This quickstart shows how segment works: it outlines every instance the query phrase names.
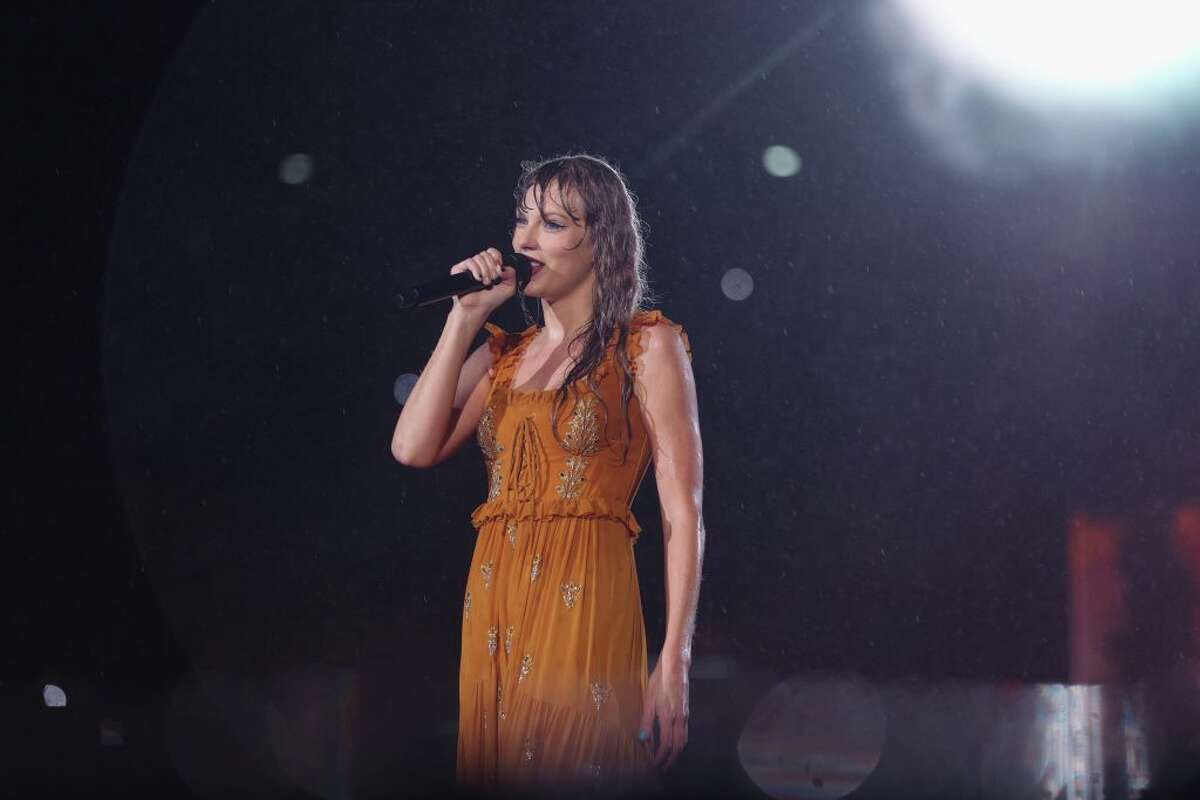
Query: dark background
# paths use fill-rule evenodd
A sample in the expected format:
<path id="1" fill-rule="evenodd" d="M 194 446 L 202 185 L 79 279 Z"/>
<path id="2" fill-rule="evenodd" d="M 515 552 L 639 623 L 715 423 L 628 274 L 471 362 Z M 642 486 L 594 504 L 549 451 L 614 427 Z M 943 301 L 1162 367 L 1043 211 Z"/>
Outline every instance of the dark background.
<path id="1" fill-rule="evenodd" d="M 692 743 L 680 770 L 722 765 L 727 787 L 745 788 L 732 743 L 767 679 L 816 669 L 877 680 L 1066 682 L 1066 522 L 1079 511 L 1135 515 L 1148 543 L 1131 581 L 1156 586 L 1167 559 L 1154 513 L 1197 498 L 1198 373 L 1196 144 L 1187 120 L 1099 163 L 963 173 L 906 123 L 885 56 L 855 12 L 833 3 L 657 4 L 319 3 L 108 4 L 3 11 L 12 203 L 7 264 L 12 377 L 0 691 L 18 719 L 5 772 L 13 784 L 77 787 L 99 768 L 109 780 L 209 795 L 220 772 L 241 773 L 229 792 L 290 782 L 296 793 L 387 792 L 407 769 L 448 781 L 453 765 L 459 607 L 472 541 L 468 517 L 485 484 L 473 446 L 430 472 L 403 468 L 389 457 L 396 376 L 419 371 L 437 339 L 445 308 L 398 313 L 390 294 L 488 246 L 506 247 L 511 194 L 521 160 L 581 150 L 602 154 L 626 171 L 650 228 L 648 260 L 664 313 L 687 327 L 693 348 L 705 450 L 706 561 L 695 646 Z M 664 633 L 661 532 L 653 480 L 646 482 L 633 510 L 647 530 L 637 548 L 652 653 Z M 1143 607 L 1130 640 L 1132 672 L 1151 677 L 1174 664 L 1176 606 Z M 805 164 L 793 179 L 767 175 L 760 154 L 772 143 L 794 147 Z M 751 273 L 756 291 L 740 303 L 721 296 L 720 277 L 732 266 Z M 279 180 L 279 163 L 293 152 L 312 156 L 312 179 L 294 186 Z M 61 685 L 70 698 L 64 723 L 40 708 L 42 683 Z M 122 722 L 125 746 L 97 749 L 97 725 L 105 717 Z M 300 730 L 280 757 L 264 745 L 285 722 Z M 325 767 L 295 767 L 314 752 L 354 753 Z M 495 316 L 510 331 L 526 324 L 515 305 Z M 799 40 L 786 57 L 760 70 L 765 56 Z M 1003 136 L 984 140 L 1010 160 Z"/>

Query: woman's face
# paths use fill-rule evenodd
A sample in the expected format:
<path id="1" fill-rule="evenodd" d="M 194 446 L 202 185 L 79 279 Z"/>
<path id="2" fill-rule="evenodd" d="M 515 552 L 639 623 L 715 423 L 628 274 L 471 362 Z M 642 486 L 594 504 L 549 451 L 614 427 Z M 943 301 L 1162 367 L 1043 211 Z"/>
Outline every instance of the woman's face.
<path id="1" fill-rule="evenodd" d="M 547 187 L 544 198 L 537 194 L 536 184 L 527 191 L 523 206 L 516 208 L 512 242 L 513 250 L 543 265 L 541 269 L 535 267 L 533 276 L 525 289 L 526 297 L 561 298 L 570 294 L 587 281 L 592 272 L 593 254 L 583 206 L 576 193 L 572 192 L 565 198 L 577 215 L 583 218 L 582 224 L 572 219 L 563 206 L 557 183 L 552 181 Z M 538 199 L 543 199 L 544 217 L 538 208 Z"/>

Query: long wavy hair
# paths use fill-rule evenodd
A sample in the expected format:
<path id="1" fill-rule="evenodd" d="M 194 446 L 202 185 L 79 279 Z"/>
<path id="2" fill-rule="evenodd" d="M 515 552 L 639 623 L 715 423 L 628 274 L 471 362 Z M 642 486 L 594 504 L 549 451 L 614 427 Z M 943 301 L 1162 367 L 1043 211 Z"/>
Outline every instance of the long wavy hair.
<path id="1" fill-rule="evenodd" d="M 628 406 L 633 392 L 633 375 L 626 350 L 632 316 L 656 300 L 649 285 L 644 254 L 644 221 L 640 218 L 635 197 L 621 171 L 604 159 L 593 155 L 578 153 L 537 161 L 522 161 L 522 173 L 513 195 L 517 207 L 529 212 L 524 200 L 530 188 L 536 186 L 534 194 L 541 214 L 550 183 L 556 183 L 559 202 L 574 221 L 582 225 L 591 241 L 595 276 L 592 319 L 568 344 L 568 354 L 581 341 L 583 350 L 556 393 L 552 413 L 552 433 L 559 444 L 565 448 L 558 434 L 558 418 L 569 392 L 577 403 L 580 395 L 578 383 L 582 380 L 599 400 L 605 417 L 602 430 L 607 431 L 609 410 L 598 388 L 595 375 L 609 343 L 615 341 L 615 359 L 622 373 L 621 399 L 626 431 L 622 461 L 627 457 L 632 432 Z M 568 194 L 573 190 L 584 208 L 570 207 Z"/>

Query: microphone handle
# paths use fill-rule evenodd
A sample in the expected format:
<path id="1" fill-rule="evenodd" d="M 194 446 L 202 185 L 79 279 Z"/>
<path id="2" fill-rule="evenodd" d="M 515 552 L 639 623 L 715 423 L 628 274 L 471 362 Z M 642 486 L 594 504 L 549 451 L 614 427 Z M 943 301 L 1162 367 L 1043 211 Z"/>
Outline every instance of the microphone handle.
<path id="1" fill-rule="evenodd" d="M 457 273 L 403 289 L 396 296 L 396 302 L 401 309 L 426 306 L 451 297 L 491 288 L 495 284 L 487 285 L 477 280 L 469 270 Z M 523 289 L 530 279 L 531 273 L 531 265 L 528 259 L 521 254 L 509 253 L 504 258 L 502 263 L 513 266 L 516 271 L 518 289 Z"/>

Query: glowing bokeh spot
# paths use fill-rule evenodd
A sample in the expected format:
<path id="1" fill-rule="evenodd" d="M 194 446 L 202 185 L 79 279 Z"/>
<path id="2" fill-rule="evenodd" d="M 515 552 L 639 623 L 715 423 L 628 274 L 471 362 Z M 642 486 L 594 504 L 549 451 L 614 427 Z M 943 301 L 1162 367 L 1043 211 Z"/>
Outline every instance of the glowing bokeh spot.
<path id="1" fill-rule="evenodd" d="M 746 271 L 740 268 L 731 268 L 724 273 L 721 282 L 721 290 L 727 298 L 736 301 L 744 300 L 753 292 L 754 284 L 752 276 Z"/>
<path id="2" fill-rule="evenodd" d="M 284 158 L 279 167 L 279 178 L 282 182 L 292 185 L 297 185 L 307 182 L 312 176 L 314 169 L 314 161 L 309 155 L 302 153 L 295 153 Z"/>
<path id="3" fill-rule="evenodd" d="M 1192 0 L 1145 0 L 1139 3 L 1086 0 L 1007 0 L 1003 2 L 985 2 L 981 0 L 896 0 L 898 6 L 909 14 L 929 46 L 954 65 L 973 71 L 1002 91 L 1040 101 L 1071 99 L 1087 102 L 1138 104 L 1195 79 L 1200 71 L 1200 4 Z"/>
<path id="4" fill-rule="evenodd" d="M 771 175 L 778 177 L 790 177 L 798 173 L 802 163 L 800 157 L 792 148 L 781 145 L 771 145 L 764 150 L 762 159 L 764 169 Z"/>
<path id="5" fill-rule="evenodd" d="M 405 373 L 397 377 L 394 383 L 393 390 L 395 399 L 398 404 L 403 405 L 407 400 L 418 379 L 418 375 L 411 373 Z"/>
<path id="6" fill-rule="evenodd" d="M 832 800 L 852 793 L 870 777 L 879 763 L 886 735 L 887 719 L 879 692 L 858 679 L 799 675 L 777 685 L 758 701 L 736 745 L 743 769 L 760 790 L 776 800 Z"/>
<path id="7" fill-rule="evenodd" d="M 67 697 L 65 691 L 61 688 L 52 684 L 45 684 L 43 691 L 43 698 L 44 702 L 47 707 L 65 707 L 67 704 Z"/>

